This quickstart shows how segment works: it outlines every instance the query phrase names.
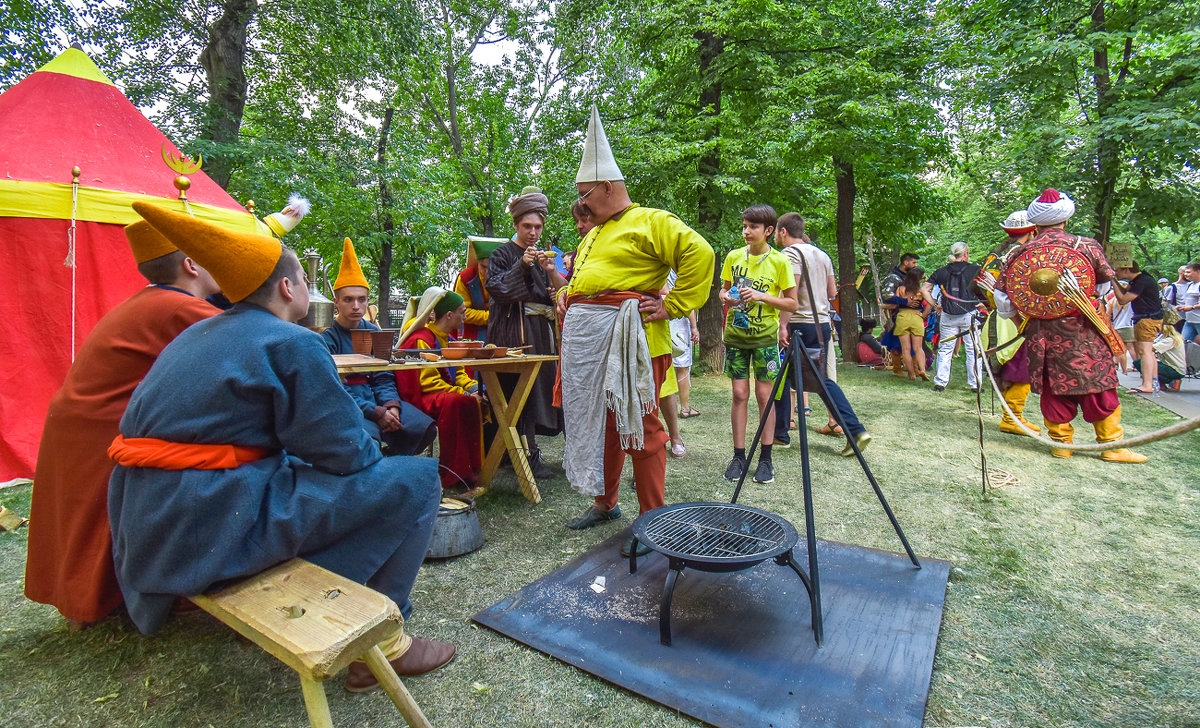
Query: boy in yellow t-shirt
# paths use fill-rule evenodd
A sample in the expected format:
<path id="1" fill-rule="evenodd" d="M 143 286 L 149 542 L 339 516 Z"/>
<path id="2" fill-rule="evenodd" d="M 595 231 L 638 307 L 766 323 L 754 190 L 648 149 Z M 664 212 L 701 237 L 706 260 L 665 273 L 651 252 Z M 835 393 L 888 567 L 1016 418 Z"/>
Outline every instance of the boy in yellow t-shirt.
<path id="1" fill-rule="evenodd" d="M 722 341 L 726 344 L 725 373 L 731 378 L 733 400 L 731 409 L 734 455 L 724 475 L 728 480 L 738 480 L 748 467 L 745 446 L 750 373 L 752 369 L 755 380 L 755 393 L 760 412 L 766 412 L 768 420 L 763 431 L 761 455 L 754 476 L 754 482 L 773 483 L 774 474 L 771 456 L 774 428 L 774 412 L 768 400 L 779 365 L 779 311 L 795 312 L 798 307 L 795 279 L 787 258 L 769 245 L 778 216 L 769 205 L 755 205 L 743 211 L 743 238 L 748 244 L 727 254 L 722 270 L 723 284 L 719 299 L 729 308 Z"/>

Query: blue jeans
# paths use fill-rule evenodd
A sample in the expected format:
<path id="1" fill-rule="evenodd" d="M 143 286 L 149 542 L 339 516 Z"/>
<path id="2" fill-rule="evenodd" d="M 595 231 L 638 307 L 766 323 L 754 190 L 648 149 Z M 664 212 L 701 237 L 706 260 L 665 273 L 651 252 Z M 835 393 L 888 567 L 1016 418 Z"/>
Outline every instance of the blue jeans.
<path id="1" fill-rule="evenodd" d="M 865 432 L 865 428 L 859 421 L 853 409 L 837 383 L 825 377 L 825 373 L 821 372 L 828 394 L 828 399 L 823 392 L 818 393 L 831 413 L 836 410 L 851 436 L 855 437 L 860 433 Z M 790 443 L 788 428 L 792 410 L 791 384 L 793 380 L 793 372 L 789 368 L 789 375 L 781 387 L 781 397 L 774 403 L 776 420 L 774 437 L 781 442 Z M 804 346 L 810 349 L 819 348 L 816 324 L 798 323 L 788 325 L 789 336 L 800 336 Z M 822 334 L 827 347 L 830 339 L 830 324 L 822 323 Z"/>
<path id="2" fill-rule="evenodd" d="M 1195 341 L 1196 337 L 1200 334 L 1200 323 L 1194 323 L 1190 321 L 1185 321 L 1181 334 L 1183 339 L 1187 342 Z"/>

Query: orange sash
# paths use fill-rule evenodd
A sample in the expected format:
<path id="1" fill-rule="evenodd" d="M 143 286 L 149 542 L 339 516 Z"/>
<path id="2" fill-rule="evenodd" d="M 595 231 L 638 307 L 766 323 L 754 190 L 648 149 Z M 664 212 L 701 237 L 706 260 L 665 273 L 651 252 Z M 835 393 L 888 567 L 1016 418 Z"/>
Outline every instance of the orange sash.
<path id="1" fill-rule="evenodd" d="M 207 470 L 230 469 L 268 457 L 272 451 L 261 447 L 218 444 L 178 443 L 152 438 L 125 438 L 118 434 L 107 451 L 110 458 L 118 464 L 127 467 L 146 467 L 167 470 L 200 469 Z"/>

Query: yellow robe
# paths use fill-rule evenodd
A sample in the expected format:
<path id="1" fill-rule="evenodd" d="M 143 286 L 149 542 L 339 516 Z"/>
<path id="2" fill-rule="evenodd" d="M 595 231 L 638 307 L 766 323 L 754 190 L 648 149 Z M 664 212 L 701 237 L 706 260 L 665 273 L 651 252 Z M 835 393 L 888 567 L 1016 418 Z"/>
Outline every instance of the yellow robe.
<path id="1" fill-rule="evenodd" d="M 716 257 L 709 243 L 672 213 L 635 204 L 594 228 L 581 243 L 568 289 L 569 294 L 591 295 L 607 290 L 660 291 L 665 285 L 669 271 L 676 270 L 677 284 L 664 300 L 670 318 L 679 318 L 702 306 L 710 296 Z M 672 353 L 668 321 L 664 319 L 645 324 L 649 353 L 652 357 Z"/>
<path id="2" fill-rule="evenodd" d="M 469 389 L 473 389 L 476 384 L 474 380 L 466 374 L 465 367 L 454 367 L 456 384 L 450 384 L 438 369 L 432 368 L 421 369 L 419 377 L 421 391 L 426 393 L 449 392 L 460 394 L 467 394 Z M 440 330 L 435 324 L 431 323 L 425 327 L 437 338 L 440 348 L 445 348 L 449 340 L 448 335 Z M 424 341 L 417 339 L 414 345 L 419 349 L 430 349 L 431 347 Z"/>
<path id="3" fill-rule="evenodd" d="M 481 309 L 472 308 L 472 300 L 470 291 L 460 276 L 456 277 L 454 291 L 462 296 L 467 306 L 464 318 L 465 324 L 477 326 L 486 326 L 488 323 L 489 313 L 487 308 Z M 486 277 L 480 273 L 479 278 L 481 286 L 484 284 Z M 484 294 L 486 297 L 486 287 Z"/>

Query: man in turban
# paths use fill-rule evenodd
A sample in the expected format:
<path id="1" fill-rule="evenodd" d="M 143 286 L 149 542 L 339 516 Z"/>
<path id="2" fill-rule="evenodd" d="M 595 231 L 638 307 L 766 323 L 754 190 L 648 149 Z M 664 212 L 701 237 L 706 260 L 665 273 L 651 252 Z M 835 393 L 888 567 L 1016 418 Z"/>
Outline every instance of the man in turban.
<path id="1" fill-rule="evenodd" d="M 618 499 L 621 473 L 627 453 L 633 458 L 634 481 L 641 513 L 664 505 L 667 435 L 657 415 L 659 393 L 670 366 L 672 349 L 668 321 L 701 307 L 711 292 L 715 259 L 711 245 L 672 213 L 633 204 L 604 132 L 597 109 L 593 107 L 576 182 L 578 194 L 592 212 L 597 224 L 580 244 L 570 284 L 559 297 L 559 308 L 564 311 L 561 396 L 566 423 L 565 471 L 573 488 L 594 499 L 587 511 L 566 525 L 579 530 L 620 518 Z M 660 294 L 672 269 L 677 273 L 675 285 L 665 297 Z M 633 544 L 629 540 L 622 549 L 626 556 Z M 645 544 L 638 545 L 639 554 L 646 552 Z"/>
<path id="2" fill-rule="evenodd" d="M 385 446 L 389 455 L 415 455 L 425 450 L 436 438 L 437 430 L 433 419 L 410 403 L 404 402 L 398 393 L 395 373 L 385 372 L 348 374 L 343 377 L 343 385 L 362 413 L 364 426 L 373 439 Z M 332 325 L 321 334 L 331 354 L 354 354 L 351 333 L 354 329 L 380 331 L 379 327 L 365 319 L 370 288 L 359 264 L 352 242 L 346 237 L 338 275 L 333 285 L 337 315 Z"/>
<path id="3" fill-rule="evenodd" d="M 110 481 L 108 505 L 113 537 L 113 562 L 131 619 L 143 633 L 159 630 L 176 595 L 199 594 L 230 580 L 243 579 L 296 556 L 381 592 L 396 602 L 405 618 L 412 612 L 409 594 L 429 544 L 440 498 L 436 460 L 410 457 L 385 458 L 363 428 L 361 413 L 344 389 L 321 336 L 293 323 L 307 314 L 308 296 L 305 277 L 295 253 L 270 236 L 237 233 L 152 204 L 137 202 L 133 207 L 172 243 L 205 266 L 235 306 L 190 328 L 166 347 L 133 396 L 108 454 L 117 462 Z M 403 635 L 380 646 L 398 674 L 419 674 L 446 664 L 454 655 L 454 646 Z M 365 663 L 353 663 L 346 684 L 353 691 L 372 689 L 376 683 Z"/>
<path id="4" fill-rule="evenodd" d="M 993 294 L 996 279 L 1004 269 L 1017 249 L 1032 238 L 1036 226 L 1029 223 L 1027 211 L 1023 209 L 1012 212 L 1000 225 L 1008 238 L 988 254 L 975 281 L 976 287 L 993 311 L 985 324 L 985 340 L 989 346 L 997 346 L 1018 337 L 1018 328 L 1023 319 L 1014 322 L 995 313 Z M 1025 435 L 1018 422 L 1034 432 L 1040 431 L 1039 426 L 1023 418 L 1023 410 L 1031 390 L 1028 352 L 1023 338 L 1016 344 L 1010 345 L 988 356 L 1006 403 L 1016 417 L 1015 419 L 1005 410 L 999 428 L 1002 433 Z"/>
<path id="5" fill-rule="evenodd" d="M 123 601 L 114 571 L 107 508 L 108 483 L 113 464 L 106 453 L 131 396 L 164 347 L 184 329 L 220 311 L 204 299 L 220 290 L 211 275 L 143 220 L 124 228 L 139 271 L 150 284 L 105 315 L 86 338 L 61 388 L 51 400 L 40 445 L 33 488 L 25 587 L 28 599 L 53 605 L 69 620 L 78 625 L 101 620 Z"/>
<path id="6" fill-rule="evenodd" d="M 548 199 L 539 189 L 527 187 L 510 201 L 508 207 L 516 233 L 513 239 L 499 246 L 490 256 L 485 287 L 491 299 L 486 337 L 487 343 L 510 347 L 529 346 L 529 354 L 557 355 L 555 324 L 554 294 L 567 283 L 557 269 L 553 257 L 538 247 L 548 210 Z M 534 434 L 553 436 L 563 431 L 562 413 L 553 403 L 554 384 L 557 374 L 557 366 L 543 365 L 540 369 L 517 427 L 529 450 L 531 471 L 536 479 L 552 479 L 556 474 L 544 464 Z M 506 395 L 510 396 L 520 375 L 502 374 L 497 376 Z"/>
<path id="7" fill-rule="evenodd" d="M 1009 318 L 1019 312 L 1030 317 L 1024 331 L 1029 358 L 1029 371 L 1032 389 L 1041 395 L 1040 403 L 1047 432 L 1053 441 L 1073 443 L 1072 419 L 1081 411 L 1084 419 L 1093 425 L 1098 443 L 1118 441 L 1124 436 L 1120 423 L 1120 404 L 1116 390 L 1117 380 L 1113 357 L 1101 331 L 1071 303 L 1064 307 L 1051 305 L 1061 293 L 1050 291 L 1031 291 L 1030 279 L 1017 274 L 1024 266 L 1037 267 L 1055 281 L 1071 266 L 1080 275 L 1092 274 L 1097 285 L 1110 282 L 1116 277 L 1097 240 L 1065 232 L 1065 223 L 1075 212 L 1074 202 L 1065 194 L 1049 188 L 1027 207 L 1028 222 L 1036 227 L 1034 238 L 1016 248 L 996 283 L 994 293 L 997 309 Z M 1102 451 L 1101 459 L 1111 462 L 1141 463 L 1148 458 L 1124 448 Z M 1071 450 L 1058 448 L 1051 450 L 1054 457 L 1071 457 Z M 1094 297 L 1099 291 L 1093 290 L 1084 292 Z"/>

